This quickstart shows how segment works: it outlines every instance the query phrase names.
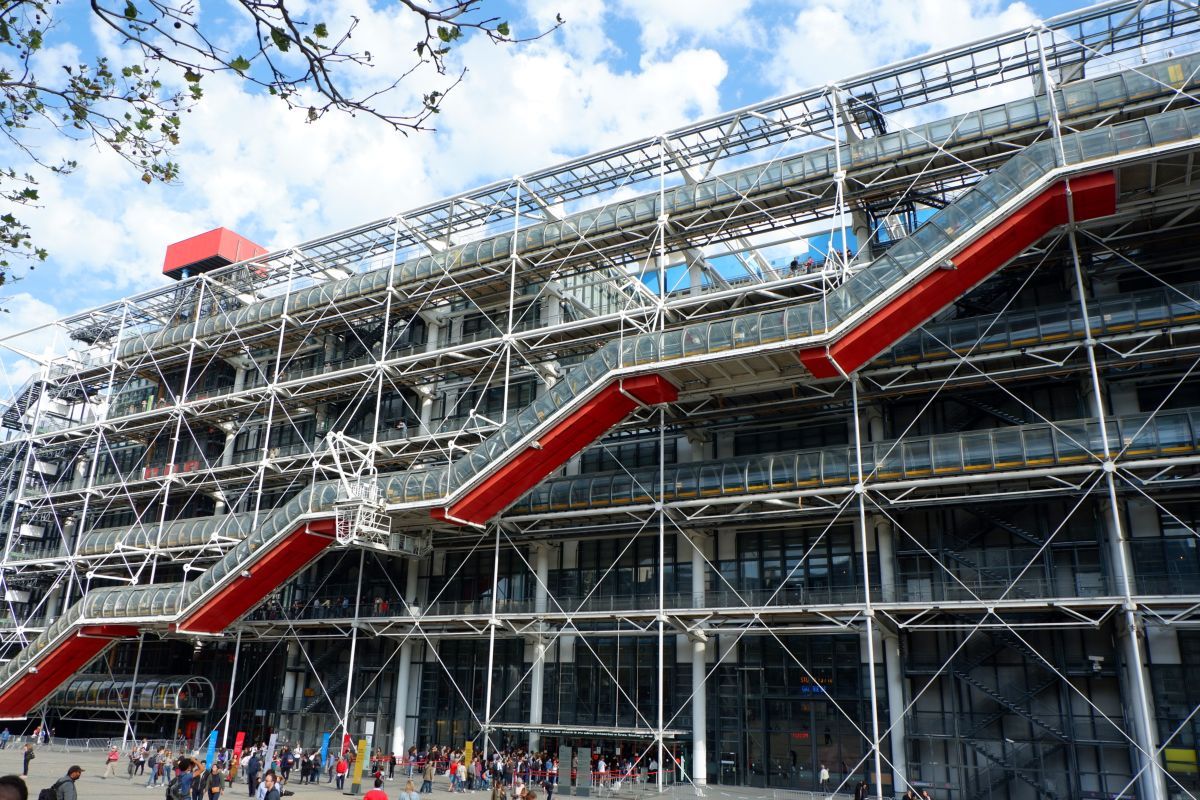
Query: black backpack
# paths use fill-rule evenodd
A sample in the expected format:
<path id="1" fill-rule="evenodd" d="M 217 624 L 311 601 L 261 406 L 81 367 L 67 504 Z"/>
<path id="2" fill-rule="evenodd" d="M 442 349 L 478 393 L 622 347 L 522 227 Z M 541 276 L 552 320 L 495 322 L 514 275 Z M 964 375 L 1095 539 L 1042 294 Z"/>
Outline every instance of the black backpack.
<path id="1" fill-rule="evenodd" d="M 67 777 L 64 777 L 55 782 L 52 786 L 41 790 L 37 796 L 37 800 L 58 800 L 57 790 L 63 783 L 71 779 Z"/>
<path id="2" fill-rule="evenodd" d="M 165 800 L 185 800 L 185 796 L 182 790 L 182 775 L 177 775 L 172 778 L 167 787 L 165 795 Z"/>

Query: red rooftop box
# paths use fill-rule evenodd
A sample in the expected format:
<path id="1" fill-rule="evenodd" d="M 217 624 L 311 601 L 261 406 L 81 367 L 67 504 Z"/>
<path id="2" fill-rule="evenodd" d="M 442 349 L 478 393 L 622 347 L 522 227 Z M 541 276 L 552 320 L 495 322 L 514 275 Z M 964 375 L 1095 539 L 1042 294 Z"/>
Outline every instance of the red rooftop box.
<path id="1" fill-rule="evenodd" d="M 218 228 L 170 245 L 166 249 L 163 272 L 167 276 L 177 280 L 266 253 L 266 249 L 225 228 Z"/>

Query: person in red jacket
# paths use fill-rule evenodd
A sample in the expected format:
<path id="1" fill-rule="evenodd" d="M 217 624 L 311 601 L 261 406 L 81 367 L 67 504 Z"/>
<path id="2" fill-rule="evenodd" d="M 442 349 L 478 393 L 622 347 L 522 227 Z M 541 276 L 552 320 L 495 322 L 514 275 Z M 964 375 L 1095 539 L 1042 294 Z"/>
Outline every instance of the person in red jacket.
<path id="1" fill-rule="evenodd" d="M 374 788 L 367 792 L 363 800 L 388 800 L 387 793 L 382 789 L 383 783 L 382 778 L 378 777 L 374 779 Z"/>

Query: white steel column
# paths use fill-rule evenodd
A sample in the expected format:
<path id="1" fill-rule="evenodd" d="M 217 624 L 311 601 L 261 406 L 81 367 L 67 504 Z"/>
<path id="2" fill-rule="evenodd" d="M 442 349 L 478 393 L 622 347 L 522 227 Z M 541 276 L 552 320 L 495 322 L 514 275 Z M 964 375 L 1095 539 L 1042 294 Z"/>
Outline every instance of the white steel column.
<path id="1" fill-rule="evenodd" d="M 282 699 L 287 705 L 289 709 L 288 713 L 292 713 L 291 704 L 295 696 L 296 686 L 296 672 L 290 668 L 298 660 L 297 655 L 299 651 L 299 646 L 297 642 L 289 641 L 286 648 L 285 670 L 284 681 L 282 692 Z"/>
<path id="2" fill-rule="evenodd" d="M 906 757 L 904 748 L 906 696 L 900 651 L 899 634 L 884 625 L 880 625 L 881 643 L 883 650 L 889 709 L 889 749 L 893 775 L 893 795 L 908 788 Z M 894 531 L 890 518 L 880 515 L 873 519 L 873 528 L 875 533 L 881 586 L 881 597 L 884 602 L 894 602 L 897 598 L 895 563 Z"/>
<path id="3" fill-rule="evenodd" d="M 1138 750 L 1140 764 L 1133 764 L 1135 771 L 1140 770 L 1138 797 L 1150 800 L 1162 800 L 1167 797 L 1165 776 L 1157 757 L 1154 713 L 1144 666 L 1141 641 L 1142 627 L 1134 595 L 1131 558 L 1125 533 L 1115 480 L 1116 467 L 1106 418 L 1103 390 L 1095 353 L 1096 343 L 1091 328 L 1086 289 L 1074 225 L 1069 182 L 1067 189 L 1068 211 L 1072 221 L 1068 233 L 1081 317 L 1089 327 L 1084 345 L 1088 360 L 1094 416 L 1101 436 L 1104 488 L 1107 494 L 1108 513 L 1105 519 L 1108 543 L 1118 592 L 1124 599 L 1122 617 L 1117 623 L 1117 632 L 1124 662 L 1122 702 L 1132 713 L 1134 720 L 1132 735 Z"/>
<path id="4" fill-rule="evenodd" d="M 488 621 L 489 639 L 485 696 L 485 713 L 483 723 L 484 743 L 484 752 L 489 753 L 495 752 L 496 748 L 491 739 L 492 731 L 491 725 L 492 715 L 492 697 L 495 656 L 495 647 L 496 629 L 500 624 L 497 615 L 498 608 L 497 603 L 498 591 L 501 529 L 498 523 L 493 523 L 495 527 L 495 535 L 493 565 L 493 578 L 491 588 L 491 601 L 490 616 Z"/>
<path id="5" fill-rule="evenodd" d="M 407 736 L 408 701 L 410 692 L 413 643 L 410 634 L 400 645 L 396 684 L 394 694 L 394 711 L 392 741 L 392 752 L 402 756 L 407 748 Z M 405 601 L 408 613 L 415 617 L 417 612 L 415 605 L 420 561 L 411 558 L 407 564 L 407 572 L 405 594 Z"/>
<path id="6" fill-rule="evenodd" d="M 698 631 L 691 641 L 692 649 L 692 735 L 693 743 L 690 775 L 694 786 L 703 787 L 707 785 L 707 740 L 706 669 L 707 636 Z M 707 565 L 701 549 L 704 539 L 701 534 L 693 534 L 691 590 L 693 608 L 702 608 L 706 606 L 705 590 Z"/>
<path id="7" fill-rule="evenodd" d="M 658 521 L 658 602 L 657 693 L 656 747 L 658 768 L 656 778 L 657 789 L 661 793 L 664 787 L 663 777 L 666 767 L 664 760 L 665 685 L 666 675 L 665 652 L 666 606 L 665 571 L 665 443 L 665 406 L 660 406 L 657 416 L 658 428 L 658 481 L 660 493 L 656 503 L 656 514 Z M 659 139 L 659 205 L 660 213 L 657 230 L 658 301 L 657 326 L 659 330 L 665 329 L 666 319 L 665 303 L 666 299 L 666 254 L 665 243 L 668 217 L 665 211 L 666 141 Z"/>
<path id="8" fill-rule="evenodd" d="M 529 721 L 531 726 L 541 725 L 543 715 L 544 667 L 547 648 L 544 623 L 539 620 L 536 634 L 533 641 L 533 661 L 530 672 L 530 698 Z M 536 543 L 532 549 L 537 580 L 535 588 L 535 613 L 544 615 L 547 610 L 548 596 L 549 546 L 543 543 Z M 529 752 L 536 752 L 540 745 L 540 734 L 531 730 L 528 739 Z"/>
<path id="9" fill-rule="evenodd" d="M 222 732 L 222 748 L 228 747 L 229 730 L 231 726 L 231 720 L 232 708 L 236 686 L 237 670 L 240 657 L 240 652 L 242 637 L 242 631 L 239 629 L 236 636 L 235 649 L 231 672 L 230 686 L 228 692 L 227 703 Z"/>
<path id="10" fill-rule="evenodd" d="M 136 735 L 132 725 L 134 700 L 137 695 L 137 683 L 145 634 L 144 632 L 139 634 L 137 652 L 135 658 L 135 664 L 130 686 L 129 699 L 127 705 L 125 723 L 122 736 L 122 751 L 130 739 L 136 740 Z"/>
<path id="11" fill-rule="evenodd" d="M 862 564 L 864 627 L 865 646 L 868 665 L 867 673 L 869 689 L 871 728 L 871 742 L 875 785 L 874 796 L 879 800 L 883 800 L 881 751 L 878 711 L 877 673 L 875 659 L 875 645 L 874 612 L 871 594 L 868 547 L 869 543 L 865 498 L 864 471 L 857 375 L 849 377 L 852 395 L 852 410 L 854 425 L 854 439 L 857 479 L 856 489 L 858 508 L 858 523 Z"/>
<path id="12" fill-rule="evenodd" d="M 1161 800 L 1167 797 L 1165 776 L 1157 757 L 1154 714 L 1145 674 L 1140 639 L 1142 630 L 1136 602 L 1133 598 L 1132 565 L 1115 482 L 1116 467 L 1108 427 L 1102 384 L 1095 353 L 1097 344 L 1091 326 L 1084 275 L 1079 253 L 1070 180 L 1066 181 L 1066 193 L 1068 217 L 1067 238 L 1070 248 L 1078 303 L 1087 332 L 1084 347 L 1087 356 L 1094 415 L 1101 437 L 1104 474 L 1102 478 L 1108 497 L 1107 538 L 1119 592 L 1124 598 L 1122 618 L 1117 624 L 1124 665 L 1123 703 L 1131 710 L 1135 720 L 1133 735 L 1139 754 L 1133 766 L 1140 771 L 1138 797 L 1142 800 Z M 1041 70 L 1052 116 L 1053 134 L 1059 145 L 1058 155 L 1062 164 L 1067 164 L 1067 155 L 1062 142 L 1062 127 L 1055 95 L 1056 81 L 1048 66 L 1042 36 L 1045 26 L 1038 26 L 1036 36 Z"/>
<path id="13" fill-rule="evenodd" d="M 341 723 L 343 735 L 350 733 L 349 724 L 349 717 L 353 693 L 353 683 L 360 614 L 362 583 L 365 564 L 365 550 L 360 549 L 360 558 L 357 575 L 354 613 L 353 620 L 345 696 Z"/>

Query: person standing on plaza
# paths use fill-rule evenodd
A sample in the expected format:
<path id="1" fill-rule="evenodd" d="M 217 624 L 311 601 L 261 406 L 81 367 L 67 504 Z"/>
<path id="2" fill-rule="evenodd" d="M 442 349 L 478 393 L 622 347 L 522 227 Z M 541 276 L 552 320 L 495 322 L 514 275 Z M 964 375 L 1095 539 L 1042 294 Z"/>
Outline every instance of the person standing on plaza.
<path id="1" fill-rule="evenodd" d="M 383 789 L 383 781 L 382 777 L 376 777 L 374 780 L 374 787 L 364 795 L 364 800 L 388 800 L 387 794 Z"/>
<path id="2" fill-rule="evenodd" d="M 420 792 L 424 794 L 432 793 L 432 782 L 434 778 L 435 768 L 432 753 L 427 756 L 422 775 L 422 784 Z"/>
<path id="3" fill-rule="evenodd" d="M 34 752 L 34 748 L 32 744 L 26 744 L 24 748 L 23 757 L 23 763 L 22 776 L 28 776 L 29 766 L 30 763 L 36 756 Z"/>
<path id="4" fill-rule="evenodd" d="M 819 771 L 819 790 L 823 792 L 827 791 L 830 778 L 829 772 L 825 764 L 821 763 Z"/>
<path id="5" fill-rule="evenodd" d="M 149 788 L 157 784 L 161 766 L 162 754 L 162 748 L 159 748 L 155 753 L 151 754 L 146 764 L 148 776 L 145 786 Z"/>
<path id="6" fill-rule="evenodd" d="M 101 779 L 106 779 L 109 777 L 115 777 L 115 764 L 120 758 L 120 754 L 117 745 L 111 745 L 105 760 L 105 769 Z"/>
<path id="7" fill-rule="evenodd" d="M 248 787 L 248 797 L 254 797 L 257 791 L 262 764 L 259 758 L 257 751 L 255 750 L 250 755 L 246 768 L 246 772 Z"/>
<path id="8" fill-rule="evenodd" d="M 336 788 L 340 790 L 344 788 L 344 781 L 349 768 L 349 764 L 344 754 L 339 757 L 335 768 L 336 776 Z"/>
<path id="9" fill-rule="evenodd" d="M 5 727 L 0 733 L 0 750 L 7 749 L 7 744 L 11 737 L 11 733 L 8 727 Z"/>
<path id="10" fill-rule="evenodd" d="M 215 800 L 223 793 L 224 785 L 224 780 L 220 763 L 215 763 L 212 767 L 207 779 L 207 789 L 206 800 L 210 799 Z"/>

